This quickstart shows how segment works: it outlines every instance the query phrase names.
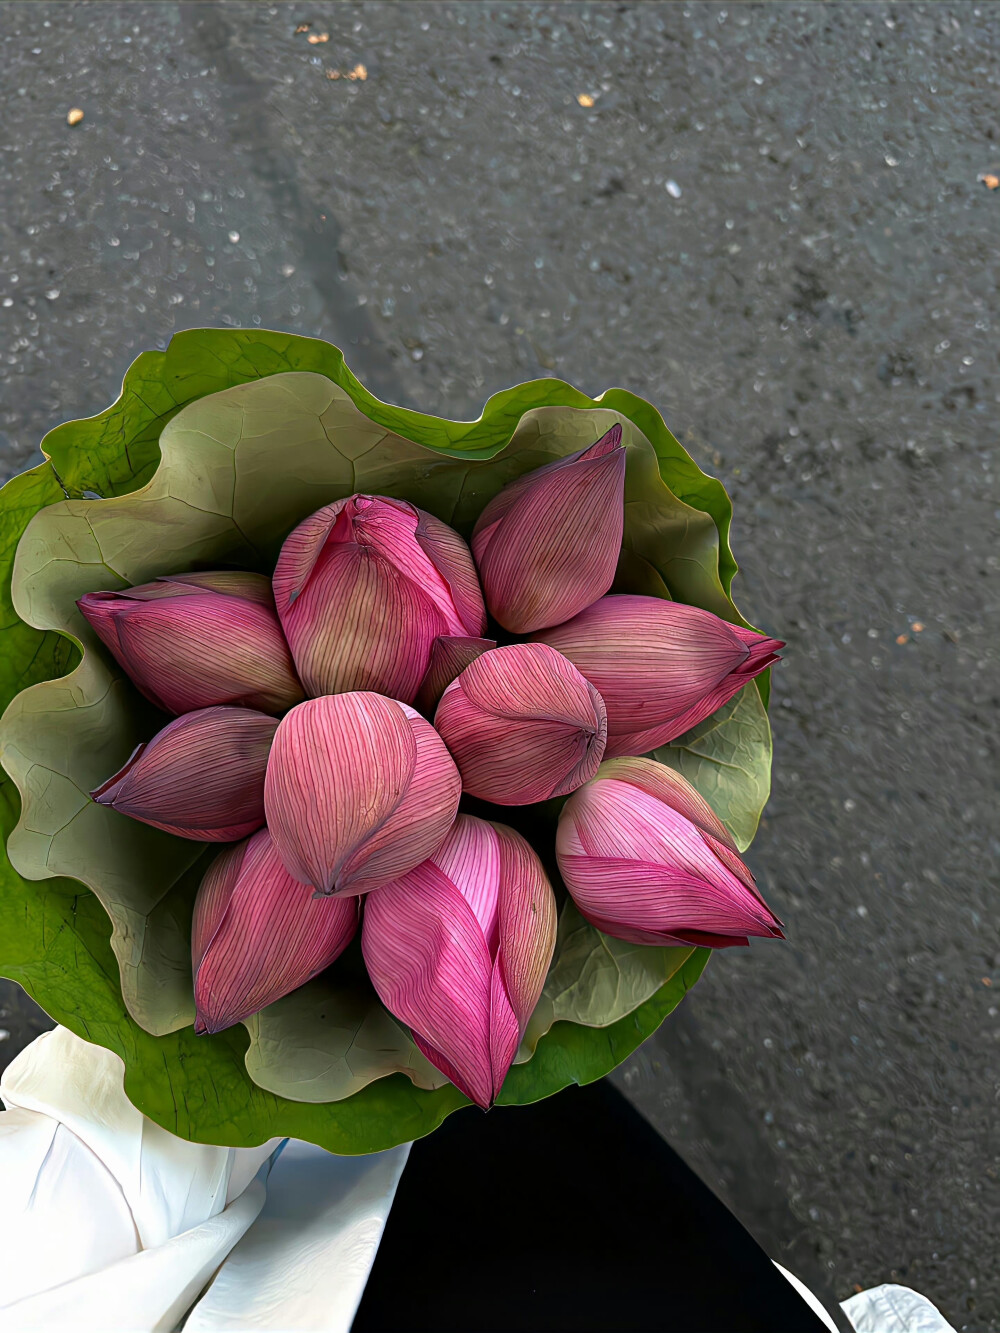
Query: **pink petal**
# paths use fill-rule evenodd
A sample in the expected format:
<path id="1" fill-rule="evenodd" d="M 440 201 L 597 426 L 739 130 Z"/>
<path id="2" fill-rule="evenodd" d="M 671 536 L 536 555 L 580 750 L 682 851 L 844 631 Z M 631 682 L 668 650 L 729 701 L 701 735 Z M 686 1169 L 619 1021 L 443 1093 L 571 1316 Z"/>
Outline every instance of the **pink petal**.
<path id="1" fill-rule="evenodd" d="M 502 959 L 498 957 L 495 961 L 491 979 L 490 994 L 490 1058 L 492 1078 L 492 1102 L 499 1095 L 504 1081 L 517 1052 L 523 1032 L 513 1008 L 505 983 Z"/>
<path id="2" fill-rule="evenodd" d="M 236 704 L 277 714 L 303 697 L 275 611 L 257 601 L 167 580 L 118 592 L 88 593 L 77 602 L 85 617 L 141 692 L 162 710 L 180 714 L 219 704 Z"/>
<path id="3" fill-rule="evenodd" d="M 123 768 L 90 794 L 94 800 L 123 814 L 182 837 L 208 841 L 231 841 L 248 836 L 264 823 L 263 791 L 266 764 L 277 721 L 268 715 L 247 709 L 219 706 L 192 712 L 173 721 L 145 745 L 140 745 Z"/>
<path id="4" fill-rule="evenodd" d="M 411 1028 L 424 1053 L 470 1098 L 486 1108 L 494 1100 L 490 1048 L 490 1000 L 493 966 L 480 926 L 469 903 L 434 863 L 426 862 L 409 873 L 403 881 L 384 886 L 366 898 L 361 946 L 372 984 L 388 1010 Z"/>
<path id="5" fill-rule="evenodd" d="M 308 888 L 287 875 L 267 830 L 263 828 L 247 842 L 222 854 L 209 870 L 195 905 L 193 959 L 195 967 L 196 1032 L 217 1032 L 239 1022 L 302 985 L 337 959 L 352 937 L 357 926 L 357 903 L 348 899 L 315 899 Z M 234 853 L 240 853 L 239 872 L 233 878 Z M 226 893 L 229 899 L 220 915 L 221 900 Z"/>
<path id="6" fill-rule="evenodd" d="M 541 994 L 555 948 L 557 920 L 555 897 L 540 860 L 526 840 L 504 824 L 492 824 L 500 851 L 498 956 L 504 988 L 516 1020 L 519 1041 Z M 502 1083 L 504 1073 L 495 1063 L 494 1072 Z"/>
<path id="7" fill-rule="evenodd" d="M 381 826 L 344 864 L 341 878 L 344 892 L 365 893 L 401 876 L 436 851 L 452 826 L 461 796 L 461 779 L 453 760 L 435 729 L 412 708 L 402 703 L 396 703 L 409 722 L 415 745 L 415 760 L 411 778 L 398 803 Z"/>
<path id="8" fill-rule="evenodd" d="M 431 718 L 445 689 L 477 656 L 497 646 L 495 640 L 481 638 L 442 635 L 433 640 L 428 666 L 413 704 L 421 714 Z"/>
<path id="9" fill-rule="evenodd" d="M 486 626 L 486 612 L 477 572 L 469 546 L 453 529 L 426 511 L 416 509 L 419 519 L 415 535 L 419 544 L 446 584 L 450 595 L 450 602 L 463 626 L 465 636 L 475 638 L 484 634 Z"/>
<path id="10" fill-rule="evenodd" d="M 740 885 L 739 892 L 673 866 L 644 861 L 589 856 L 559 858 L 560 872 L 583 916 L 600 920 L 600 929 L 614 937 L 635 941 L 637 931 L 642 937 L 641 942 L 704 944 L 712 940 L 711 947 L 725 947 L 725 943 L 742 943 L 747 936 L 781 937 L 775 920 L 757 897 Z"/>
<path id="11" fill-rule="evenodd" d="M 342 892 L 341 873 L 344 865 L 386 822 L 404 796 L 412 778 L 417 751 L 411 727 L 399 704 L 374 694 L 354 693 L 310 699 L 285 715 L 276 732 L 266 772 L 264 801 L 268 825 L 286 868 L 297 879 L 323 893 Z"/>
<path id="12" fill-rule="evenodd" d="M 490 611 L 504 627 L 516 633 L 526 633 L 566 621 L 605 593 L 612 583 L 621 547 L 624 513 L 625 449 L 620 445 L 621 427 L 616 426 L 593 447 L 520 478 L 513 496 L 502 494 L 485 507 L 473 534 L 472 547 Z"/>
<path id="13" fill-rule="evenodd" d="M 465 898 L 475 913 L 491 956 L 495 954 L 498 942 L 498 923 L 501 865 L 501 846 L 496 829 L 490 822 L 461 813 L 456 818 L 449 833 L 430 858 Z"/>
<path id="14" fill-rule="evenodd" d="M 466 792 L 497 804 L 526 804 L 566 793 L 592 777 L 603 755 L 606 733 L 606 716 L 600 696 L 565 658 L 542 644 L 515 644 L 482 654 L 444 692 L 434 721 L 458 765 Z"/>
<path id="15" fill-rule="evenodd" d="M 542 632 L 536 637 L 566 655 L 601 693 L 608 711 L 607 757 L 643 753 L 684 733 L 716 710 L 774 657 L 772 640 L 763 641 L 763 651 L 752 651 L 735 628 L 711 613 L 695 607 L 651 597 L 613 595 L 601 599 L 570 622 Z"/>
<path id="16" fill-rule="evenodd" d="M 699 829 L 707 838 L 714 839 L 735 851 L 735 844 L 727 829 L 708 803 L 687 779 L 666 765 L 649 758 L 631 756 L 606 760 L 600 767 L 598 778 L 602 780 L 610 778 L 629 784 L 670 806 Z"/>
<path id="17" fill-rule="evenodd" d="M 209 572 L 197 571 L 161 577 L 157 582 L 169 584 L 182 585 L 219 592 L 231 596 L 236 596 L 275 611 L 275 605 L 270 579 L 264 575 L 248 571 L 236 570 L 218 570 Z"/>

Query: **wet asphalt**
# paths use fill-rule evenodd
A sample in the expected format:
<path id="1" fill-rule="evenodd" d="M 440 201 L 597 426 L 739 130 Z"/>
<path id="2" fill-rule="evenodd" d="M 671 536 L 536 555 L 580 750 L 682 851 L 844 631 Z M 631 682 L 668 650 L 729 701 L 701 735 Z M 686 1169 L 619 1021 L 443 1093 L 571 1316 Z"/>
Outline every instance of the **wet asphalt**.
<path id="1" fill-rule="evenodd" d="M 718 956 L 684 1006 L 615 1076 L 627 1093 L 778 1259 L 831 1300 L 887 1280 L 925 1292 L 959 1330 L 1000 1330 L 997 1023 L 1000 987 L 996 867 L 998 269 L 1000 195 L 976 178 L 1000 166 L 1000 7 L 995 4 L 221 4 L 6 4 L 0 7 L 0 468 L 5 476 L 36 461 L 38 439 L 58 421 L 99 411 L 114 397 L 129 361 L 186 326 L 253 324 L 319 335 L 345 347 L 350 365 L 378 395 L 427 411 L 473 417 L 490 391 L 550 372 L 594 393 L 619 384 L 653 400 L 699 464 L 722 478 L 735 501 L 736 600 L 753 622 L 790 642 L 774 681 L 775 790 L 750 859 L 789 939 Z M 45 1023 L 11 987 L 0 993 L 0 1057 L 6 1060 Z M 685 1225 L 665 1200 L 663 1229 Z"/>

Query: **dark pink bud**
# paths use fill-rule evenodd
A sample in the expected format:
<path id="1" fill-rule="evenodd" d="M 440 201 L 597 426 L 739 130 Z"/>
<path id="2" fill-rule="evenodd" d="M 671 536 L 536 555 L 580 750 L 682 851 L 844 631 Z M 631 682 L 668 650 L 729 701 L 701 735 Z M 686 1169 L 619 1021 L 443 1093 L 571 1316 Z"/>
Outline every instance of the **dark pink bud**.
<path id="1" fill-rule="evenodd" d="M 599 691 L 607 708 L 608 730 L 606 757 L 643 754 L 681 735 L 718 710 L 748 682 L 776 660 L 783 643 L 731 624 L 700 608 L 648 596 L 614 595 L 603 598 L 567 623 L 544 631 L 535 637 L 564 654 Z"/>
<path id="2" fill-rule="evenodd" d="M 248 836 L 264 823 L 264 780 L 267 758 L 278 721 L 274 717 L 247 709 L 219 706 L 195 711 L 174 720 L 147 743 L 139 746 L 124 767 L 90 794 L 95 801 L 142 822 L 186 838 L 207 841 L 234 841 Z"/>
<path id="3" fill-rule="evenodd" d="M 273 604 L 266 577 L 242 571 L 215 571 L 179 575 L 125 590 L 88 593 L 77 604 L 100 638 L 142 693 L 163 711 L 180 714 L 219 704 L 236 704 L 278 714 L 304 697 Z"/>
<path id="4" fill-rule="evenodd" d="M 362 947 L 371 980 L 388 1011 L 410 1026 L 419 1049 L 469 1098 L 485 1108 L 497 1097 L 542 989 L 555 946 L 556 902 L 540 862 L 524 838 L 505 826 L 462 815 L 433 856 L 403 877 L 369 895 L 365 902 Z"/>
<path id="5" fill-rule="evenodd" d="M 471 543 L 490 614 L 513 633 L 524 634 L 566 621 L 607 592 L 613 581 L 622 543 L 624 515 L 625 448 L 621 445 L 622 427 L 616 424 L 593 446 L 527 474 L 506 486 L 484 509 L 474 529 Z"/>
<path id="6" fill-rule="evenodd" d="M 611 936 L 639 944 L 727 946 L 748 944 L 748 936 L 781 937 L 780 923 L 764 903 L 727 830 L 696 790 L 674 771 L 647 758 L 619 758 L 602 763 L 596 777 L 572 795 L 561 812 L 556 839 L 556 854 L 562 878 L 581 913 L 598 929 Z"/>
<path id="7" fill-rule="evenodd" d="M 603 756 L 606 736 L 606 713 L 599 693 L 564 656 L 543 644 L 516 644 L 487 651 L 470 664 L 444 692 L 433 722 L 459 767 L 465 792 L 501 805 L 520 805 L 541 801 L 570 792 L 594 775 Z"/>
<path id="8" fill-rule="evenodd" d="M 315 898 L 310 888 L 289 877 L 265 827 L 247 840 L 221 853 L 211 864 L 200 887 L 194 907 L 192 942 L 197 1033 L 216 1033 L 239 1022 L 296 989 L 333 963 L 354 936 L 358 915 L 357 899 Z"/>
<path id="9" fill-rule="evenodd" d="M 444 523 L 404 501 L 358 494 L 324 507 L 300 524 L 284 542 L 273 579 L 277 609 L 303 683 L 312 695 L 368 690 L 411 704 L 428 670 L 434 644 L 439 636 L 479 637 L 485 629 L 485 611 L 471 555 L 464 541 Z"/>

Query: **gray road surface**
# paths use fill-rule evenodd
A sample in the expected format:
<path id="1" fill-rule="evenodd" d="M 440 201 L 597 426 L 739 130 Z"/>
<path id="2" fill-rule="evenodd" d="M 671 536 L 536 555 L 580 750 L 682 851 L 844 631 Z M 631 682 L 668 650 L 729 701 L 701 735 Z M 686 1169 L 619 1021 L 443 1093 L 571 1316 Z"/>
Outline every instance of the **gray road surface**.
<path id="1" fill-rule="evenodd" d="M 697 460 L 725 480 L 736 505 L 737 600 L 754 622 L 790 641 L 775 683 L 776 776 L 773 797 L 751 858 L 790 938 L 719 957 L 680 1013 L 619 1072 L 622 1086 L 785 1264 L 837 1296 L 889 1279 L 922 1289 L 961 1330 L 1000 1330 L 997 1104 L 998 918 L 995 879 L 996 608 L 997 261 L 1000 197 L 976 180 L 1000 158 L 1000 6 L 982 4 L 253 4 L 5 4 L 0 9 L 4 115 L 0 136 L 0 458 L 7 473 L 33 461 L 45 428 L 106 406 L 132 357 L 185 326 L 251 323 L 321 335 L 347 347 L 350 363 L 376 393 L 432 412 L 475 416 L 488 392 L 551 371 L 592 392 L 620 384 L 654 400 Z M 35 1031 L 17 997 L 5 999 L 8 1054 Z M 664 1202 L 664 1244 L 681 1219 Z M 364 64 L 366 80 L 327 77 Z M 311 46 L 295 25 L 330 37 Z"/>

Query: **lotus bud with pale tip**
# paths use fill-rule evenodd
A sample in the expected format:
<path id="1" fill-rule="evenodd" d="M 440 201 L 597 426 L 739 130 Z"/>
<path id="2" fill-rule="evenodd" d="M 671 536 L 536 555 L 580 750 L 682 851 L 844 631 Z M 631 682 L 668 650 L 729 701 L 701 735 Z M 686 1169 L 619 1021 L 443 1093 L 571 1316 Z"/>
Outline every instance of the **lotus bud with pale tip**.
<path id="1" fill-rule="evenodd" d="M 213 571 L 172 576 L 120 591 L 89 592 L 77 601 L 81 612 L 139 690 L 161 710 L 177 714 L 221 704 L 234 704 L 278 714 L 304 698 L 275 610 L 269 582 L 265 576 L 239 571 Z"/>
<path id="2" fill-rule="evenodd" d="M 90 794 L 97 803 L 165 831 L 189 839 L 223 842 L 245 838 L 264 823 L 264 778 L 269 751 L 278 722 L 274 717 L 249 709 L 219 706 L 195 711 L 174 720 L 148 742 L 139 746 L 123 768 Z"/>
<path id="3" fill-rule="evenodd" d="M 607 757 L 643 754 L 684 734 L 720 708 L 754 677 L 776 661 L 782 642 L 725 621 L 698 607 L 647 596 L 613 595 L 601 598 L 569 622 L 543 631 L 535 637 L 564 654 L 599 691 L 607 708 L 608 726 Z"/>
<path id="4" fill-rule="evenodd" d="M 557 860 L 564 883 L 583 916 L 605 934 L 638 944 L 706 946 L 716 948 L 747 944 L 750 936 L 783 938 L 779 922 L 762 899 L 726 828 L 689 782 L 667 767 L 647 758 L 620 758 L 604 762 L 595 778 L 571 796 L 561 812 L 556 839 Z"/>
<path id="5" fill-rule="evenodd" d="M 356 899 L 316 898 L 307 887 L 289 876 L 266 827 L 245 841 L 220 853 L 207 870 L 195 900 L 192 941 L 197 1034 L 216 1033 L 237 1023 L 298 988 L 333 963 L 351 941 L 357 926 L 358 908 Z"/>
<path id="6" fill-rule="evenodd" d="M 362 948 L 369 975 L 384 1006 L 408 1027 L 423 1054 L 474 1102 L 487 1109 L 497 1098 L 544 985 L 556 939 L 556 903 L 542 865 L 526 841 L 508 827 L 462 814 L 435 854 L 402 878 L 371 893 L 364 905 Z"/>
<path id="7" fill-rule="evenodd" d="M 466 543 L 447 525 L 405 501 L 358 494 L 321 508 L 292 531 L 282 547 L 272 581 L 278 612 L 300 676 L 310 695 L 368 690 L 412 704 L 427 672 L 438 636 L 480 637 L 485 629 L 485 610 L 472 558 Z"/>
<path id="8" fill-rule="evenodd" d="M 609 590 L 614 578 L 622 542 L 624 515 L 625 452 L 620 424 L 614 426 L 592 446 L 535 470 L 508 484 L 484 509 L 474 529 L 471 544 L 490 613 L 506 630 L 524 635 L 568 620 Z"/>
<path id="9" fill-rule="evenodd" d="M 355 895 L 368 892 L 410 871 L 440 845 L 455 818 L 461 793 L 460 775 L 440 736 L 411 706 L 366 691 L 310 699 L 287 713 L 277 729 L 267 765 L 264 794 L 266 821 L 288 873 L 320 894 Z"/>
<path id="10" fill-rule="evenodd" d="M 498 805 L 522 805 L 541 801 L 573 791 L 595 774 L 604 752 L 607 729 L 605 707 L 599 693 L 566 658 L 544 644 L 514 644 L 489 651 L 476 658 L 444 691 L 433 721 L 458 766 L 466 793 Z"/>

